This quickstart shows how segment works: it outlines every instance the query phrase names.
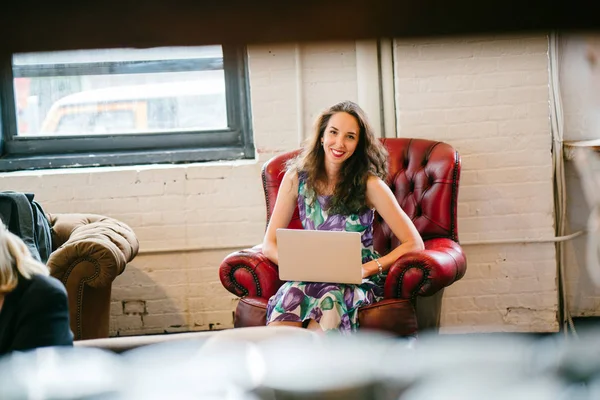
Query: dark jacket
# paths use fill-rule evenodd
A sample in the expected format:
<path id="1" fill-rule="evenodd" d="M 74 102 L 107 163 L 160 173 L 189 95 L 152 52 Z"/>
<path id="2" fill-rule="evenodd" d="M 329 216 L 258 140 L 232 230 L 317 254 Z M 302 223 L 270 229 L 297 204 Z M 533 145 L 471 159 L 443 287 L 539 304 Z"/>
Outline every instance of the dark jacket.
<path id="1" fill-rule="evenodd" d="M 30 250 L 32 256 L 41 263 L 46 264 L 52 250 L 51 235 L 51 227 L 40 204 L 34 200 L 34 194 L 9 191 L 2 191 L 0 194 L 0 220 L 7 226 L 8 230 L 22 239 Z"/>
<path id="2" fill-rule="evenodd" d="M 73 336 L 69 326 L 69 315 L 67 295 L 64 287 L 56 278 L 40 275 L 35 275 L 30 279 L 26 279 L 19 275 L 19 281 L 17 287 L 5 296 L 3 305 L 0 311 L 0 356 L 15 350 L 23 351 L 46 346 L 72 346 Z"/>

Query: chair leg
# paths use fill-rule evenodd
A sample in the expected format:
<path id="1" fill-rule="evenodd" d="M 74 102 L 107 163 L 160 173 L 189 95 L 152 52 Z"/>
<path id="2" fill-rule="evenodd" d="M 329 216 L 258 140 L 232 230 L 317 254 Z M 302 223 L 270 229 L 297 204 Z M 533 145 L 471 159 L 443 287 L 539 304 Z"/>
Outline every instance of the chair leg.
<path id="1" fill-rule="evenodd" d="M 433 295 L 426 297 L 417 297 L 415 304 L 419 333 L 429 332 L 430 333 L 437 333 L 439 329 L 442 307 L 442 301 L 444 288 Z"/>

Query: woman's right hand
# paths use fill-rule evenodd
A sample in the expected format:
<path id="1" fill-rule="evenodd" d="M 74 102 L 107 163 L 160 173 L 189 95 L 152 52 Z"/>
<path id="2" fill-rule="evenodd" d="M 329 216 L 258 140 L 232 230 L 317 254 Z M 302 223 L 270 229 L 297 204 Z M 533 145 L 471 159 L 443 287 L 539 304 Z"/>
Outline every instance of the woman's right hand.
<path id="1" fill-rule="evenodd" d="M 378 273 L 379 272 L 379 268 L 375 261 L 372 260 L 368 262 L 363 264 L 362 265 L 362 278 L 367 278 Z"/>

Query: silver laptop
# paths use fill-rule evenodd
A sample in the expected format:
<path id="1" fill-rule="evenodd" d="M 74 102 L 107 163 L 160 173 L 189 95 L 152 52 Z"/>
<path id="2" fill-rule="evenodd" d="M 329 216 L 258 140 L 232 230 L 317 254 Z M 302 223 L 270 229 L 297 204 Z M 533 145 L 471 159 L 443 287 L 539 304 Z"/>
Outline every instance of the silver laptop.
<path id="1" fill-rule="evenodd" d="M 324 282 L 333 283 L 360 284 L 362 280 L 361 234 L 357 232 L 305 230 L 299 229 L 276 229 L 279 266 L 279 276 L 281 280 L 290 281 Z"/>

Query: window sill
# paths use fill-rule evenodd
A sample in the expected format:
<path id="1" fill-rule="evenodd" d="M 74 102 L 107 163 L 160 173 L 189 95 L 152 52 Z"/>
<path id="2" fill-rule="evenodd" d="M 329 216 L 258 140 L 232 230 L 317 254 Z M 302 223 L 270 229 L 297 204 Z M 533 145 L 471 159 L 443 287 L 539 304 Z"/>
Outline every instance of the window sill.
<path id="1" fill-rule="evenodd" d="M 210 148 L 186 150 L 176 150 L 102 153 L 92 154 L 70 154 L 30 156 L 17 156 L 0 158 L 0 175 L 7 173 L 39 174 L 41 170 L 48 170 L 54 173 L 64 171 L 85 170 L 85 172 L 96 171 L 101 168 L 108 170 L 112 170 L 117 167 L 121 170 L 126 169 L 141 169 L 154 168 L 159 166 L 196 165 L 237 165 L 241 162 L 253 164 L 257 162 L 254 156 L 247 157 L 248 150 L 242 148 L 229 147 L 225 148 Z"/>

